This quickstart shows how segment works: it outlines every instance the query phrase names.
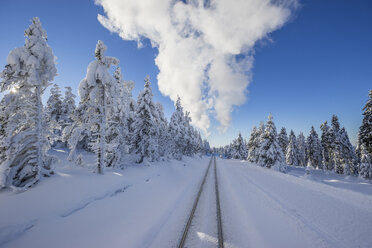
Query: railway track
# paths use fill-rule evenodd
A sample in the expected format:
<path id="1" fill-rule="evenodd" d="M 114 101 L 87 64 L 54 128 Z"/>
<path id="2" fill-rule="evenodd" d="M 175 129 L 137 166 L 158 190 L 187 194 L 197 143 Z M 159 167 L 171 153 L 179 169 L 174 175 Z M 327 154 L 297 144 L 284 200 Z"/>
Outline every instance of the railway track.
<path id="1" fill-rule="evenodd" d="M 219 194 L 218 185 L 218 178 L 217 173 L 216 160 L 215 156 L 212 156 L 208 166 L 205 173 L 197 195 L 194 202 L 193 206 L 186 224 L 184 229 L 179 243 L 178 248 L 183 248 L 185 245 L 188 235 L 198 204 L 204 186 L 212 163 L 214 164 L 214 174 L 216 201 L 216 216 L 217 224 L 218 242 L 218 246 L 219 248 L 223 248 L 224 247 L 223 238 L 223 231 L 222 226 L 221 211 Z"/>
<path id="2" fill-rule="evenodd" d="M 224 248 L 223 237 L 222 221 L 221 214 L 220 200 L 219 196 L 218 183 L 217 171 L 216 162 L 216 158 L 217 157 L 213 156 L 214 160 L 214 166 L 215 184 L 216 200 L 217 218 L 218 236 L 218 247 L 220 248 Z"/>

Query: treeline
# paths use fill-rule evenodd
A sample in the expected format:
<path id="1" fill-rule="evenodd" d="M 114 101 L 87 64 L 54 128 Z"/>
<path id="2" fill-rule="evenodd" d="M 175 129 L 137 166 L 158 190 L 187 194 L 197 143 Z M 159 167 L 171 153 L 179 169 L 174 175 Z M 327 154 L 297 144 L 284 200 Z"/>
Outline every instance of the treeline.
<path id="1" fill-rule="evenodd" d="M 296 136 L 292 129 L 288 135 L 284 126 L 278 134 L 271 114 L 266 124 L 261 122 L 259 127 L 253 127 L 250 138 L 247 142 L 240 133 L 237 138 L 233 140 L 231 144 L 224 147 L 215 148 L 215 152 L 226 158 L 244 159 L 261 166 L 270 168 L 274 166 L 284 172 L 287 165 L 292 166 L 299 166 L 330 171 L 333 171 L 339 174 L 352 175 L 359 175 L 364 178 L 372 180 L 372 89 L 369 93 L 369 98 L 363 110 L 363 121 L 358 134 L 358 143 L 356 149 L 352 146 L 345 128 L 341 127 L 337 116 L 333 114 L 330 126 L 326 120 L 320 127 L 321 133 L 320 137 L 312 126 L 307 138 L 301 133 Z"/>
<path id="2" fill-rule="evenodd" d="M 181 160 L 183 156 L 188 156 L 209 151 L 208 141 L 202 139 L 200 134 L 191 124 L 191 119 L 188 112 L 183 110 L 180 98 L 176 103 L 176 109 L 168 123 L 164 114 L 162 105 L 153 101 L 153 96 L 149 77 L 145 78 L 144 88 L 135 101 L 132 96 L 133 82 L 123 81 L 118 58 L 105 56 L 106 46 L 99 40 L 95 50 L 95 60 L 88 65 L 86 77 L 79 84 L 80 102 L 75 106 L 75 97 L 70 87 L 66 87 L 64 98 L 59 86 L 55 84 L 45 107 L 42 103 L 41 97 L 56 75 L 55 57 L 47 42 L 47 36 L 37 16 L 25 32 L 25 46 L 16 48 L 9 53 L 6 67 L 1 73 L 0 89 L 4 96 L 1 101 L 0 116 L 0 188 L 10 187 L 19 190 L 28 188 L 37 182 L 41 177 L 53 174 L 52 164 L 54 159 L 47 153 L 51 146 L 70 147 L 69 160 L 74 161 L 78 164 L 82 164 L 82 156 L 78 152 L 80 148 L 96 153 L 96 173 L 102 173 L 106 167 L 121 167 L 125 162 L 125 154 L 133 155 L 137 163 L 173 158 Z M 113 75 L 109 71 L 114 67 L 115 71 Z"/>

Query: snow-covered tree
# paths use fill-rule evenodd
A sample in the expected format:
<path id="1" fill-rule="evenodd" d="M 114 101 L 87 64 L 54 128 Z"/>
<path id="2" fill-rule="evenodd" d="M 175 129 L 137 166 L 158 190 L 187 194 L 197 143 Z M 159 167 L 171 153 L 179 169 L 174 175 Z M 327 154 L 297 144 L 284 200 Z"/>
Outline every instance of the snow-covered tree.
<path id="1" fill-rule="evenodd" d="M 289 165 L 298 166 L 299 164 L 298 160 L 299 156 L 298 152 L 297 143 L 296 137 L 292 129 L 290 132 L 289 139 L 289 143 L 286 150 L 286 163 Z"/>
<path id="2" fill-rule="evenodd" d="M 247 157 L 246 159 L 251 162 L 253 162 L 250 160 L 254 160 L 251 158 L 255 156 L 253 154 L 251 155 L 252 150 L 254 146 L 256 137 L 257 135 L 257 127 L 255 126 L 253 126 L 250 136 L 250 137 L 247 143 Z"/>
<path id="3" fill-rule="evenodd" d="M 124 81 L 124 86 L 122 96 L 124 100 L 125 106 L 124 111 L 125 109 L 125 119 L 126 127 L 124 128 L 125 132 L 125 141 L 129 152 L 134 152 L 134 148 L 132 147 L 133 143 L 133 134 L 134 128 L 133 123 L 134 123 L 137 104 L 132 95 L 132 91 L 135 85 L 133 81 Z"/>
<path id="4" fill-rule="evenodd" d="M 74 111 L 76 107 L 75 99 L 76 97 L 72 92 L 72 88 L 68 86 L 69 87 L 65 87 L 65 92 L 64 97 L 62 101 L 62 117 L 61 115 L 62 123 L 63 123 L 62 126 L 66 126 L 71 124 L 72 123 L 72 119 L 71 118 Z"/>
<path id="5" fill-rule="evenodd" d="M 372 161 L 368 151 L 367 150 L 365 145 L 363 144 L 362 143 L 361 150 L 361 161 L 359 165 L 359 172 L 360 176 L 366 179 L 372 179 Z"/>
<path id="6" fill-rule="evenodd" d="M 133 132 L 132 125 L 134 121 L 135 111 L 134 106 L 136 105 L 132 97 L 132 90 L 134 86 L 134 82 L 128 81 L 123 80 L 122 75 L 121 68 L 117 67 L 114 73 L 114 77 L 117 83 L 116 106 L 115 111 L 113 108 L 114 113 L 111 119 L 112 141 L 115 145 L 114 150 L 117 150 L 119 152 L 115 152 L 115 156 L 112 156 L 112 165 L 114 166 L 123 158 L 122 154 L 127 154 L 132 151 L 132 138 Z"/>
<path id="7" fill-rule="evenodd" d="M 369 99 L 368 99 L 366 104 L 363 109 L 363 119 L 362 124 L 359 129 L 358 136 L 358 145 L 360 148 L 363 144 L 364 145 L 366 150 L 371 158 L 372 156 L 372 90 L 370 90 L 369 93 Z"/>
<path id="8" fill-rule="evenodd" d="M 340 139 L 340 126 L 337 115 L 333 115 L 332 118 L 332 126 L 330 130 L 332 145 L 331 152 L 332 150 L 331 158 L 333 162 L 334 166 L 333 166 L 336 173 L 343 174 L 343 166 L 342 157 L 343 157 L 341 144 Z"/>
<path id="9" fill-rule="evenodd" d="M 45 154 L 49 148 L 49 144 L 47 140 L 49 133 L 43 117 L 43 109 L 41 97 L 45 90 L 56 75 L 55 58 L 51 49 L 48 45 L 46 32 L 42 27 L 39 18 L 36 17 L 32 19 L 32 23 L 24 32 L 26 38 L 24 46 L 16 48 L 9 53 L 7 60 L 7 64 L 0 75 L 2 81 L 0 82 L 1 92 L 9 92 L 4 97 L 4 102 L 7 106 L 2 109 L 3 113 L 7 118 L 2 139 L 2 145 L 7 147 L 5 157 L 0 166 L 0 187 L 12 187 L 18 189 L 25 189 L 31 186 L 39 180 L 42 175 L 48 175 L 52 172 L 51 167 L 52 159 Z"/>
<path id="10" fill-rule="evenodd" d="M 48 115 L 48 119 L 51 120 L 52 120 L 58 123 L 62 115 L 62 99 L 61 90 L 58 84 L 54 84 L 50 91 L 50 95 L 47 101 L 46 108 L 45 106 L 45 111 Z"/>
<path id="11" fill-rule="evenodd" d="M 50 141 L 52 146 L 56 145 L 59 142 L 61 142 L 62 136 L 61 138 L 62 133 L 61 126 L 60 126 L 62 118 L 62 97 L 60 87 L 56 84 L 54 84 L 50 91 L 50 96 L 47 101 L 47 103 L 45 109 L 45 117 L 47 125 L 51 127 L 53 131 L 54 136 Z"/>
<path id="12" fill-rule="evenodd" d="M 76 97 L 77 96 L 72 93 L 72 89 L 70 86 L 66 86 L 68 87 L 65 87 L 65 92 L 64 97 L 62 103 L 62 109 L 63 109 L 62 114 L 66 119 L 70 119 L 67 121 L 71 121 L 70 118 L 76 107 L 76 100 L 75 102 Z"/>
<path id="13" fill-rule="evenodd" d="M 357 174 L 357 170 L 356 157 L 354 149 L 350 141 L 347 133 L 344 127 L 341 129 L 339 134 L 341 147 L 342 153 L 342 160 L 341 160 L 344 166 L 344 174 L 349 175 L 353 175 Z"/>
<path id="14" fill-rule="evenodd" d="M 306 147 L 305 138 L 302 132 L 300 132 L 300 133 L 297 137 L 297 142 L 298 160 L 298 165 L 301 166 L 305 167 L 306 165 Z"/>
<path id="15" fill-rule="evenodd" d="M 181 103 L 181 100 L 178 96 L 178 98 L 175 105 L 176 109 L 176 111 L 172 114 L 171 119 L 169 125 L 169 132 L 173 138 L 172 141 L 172 156 L 177 159 L 181 160 L 185 145 L 185 138 L 186 134 L 185 125 L 185 117 Z"/>
<path id="16" fill-rule="evenodd" d="M 226 145 L 223 149 L 223 157 L 228 158 L 226 159 L 231 159 L 232 157 L 231 145 Z M 215 154 L 215 151 L 214 152 Z"/>
<path id="17" fill-rule="evenodd" d="M 265 126 L 263 122 L 261 122 L 259 128 L 253 127 L 250 138 L 248 142 L 248 155 L 247 157 L 248 161 L 252 162 L 253 163 L 258 163 L 259 157 L 259 152 L 262 140 L 261 138 L 265 130 Z"/>
<path id="18" fill-rule="evenodd" d="M 204 149 L 204 153 L 205 155 L 209 155 L 211 152 L 210 144 L 209 144 L 208 140 L 204 139 L 203 142 Z"/>
<path id="19" fill-rule="evenodd" d="M 307 165 L 312 167 L 315 168 L 322 168 L 322 160 L 321 153 L 322 155 L 321 145 L 317 134 L 313 126 L 312 125 L 310 133 L 306 141 L 306 155 Z"/>
<path id="20" fill-rule="evenodd" d="M 199 153 L 199 148 L 200 150 L 199 143 L 199 134 L 197 130 L 192 126 L 191 127 L 192 135 L 193 153 L 191 156 L 192 156 Z"/>
<path id="21" fill-rule="evenodd" d="M 73 114 L 75 110 L 76 106 L 75 101 L 76 96 L 72 93 L 72 88 L 68 86 L 69 87 L 65 87 L 65 92 L 64 97 L 62 101 L 62 111 L 60 121 L 60 127 L 62 132 L 62 136 L 63 146 L 67 147 L 67 141 L 64 140 L 66 127 L 71 126 L 73 123 Z"/>
<path id="22" fill-rule="evenodd" d="M 122 154 L 128 151 L 127 145 L 125 141 L 125 136 L 127 132 L 126 125 L 126 118 L 125 114 L 127 109 L 126 106 L 126 101 L 127 99 L 124 93 L 124 79 L 123 81 L 120 67 L 117 67 L 115 71 L 113 76 L 116 82 L 112 84 L 107 91 L 106 96 L 107 101 L 106 104 L 106 123 L 106 134 L 105 138 L 106 146 L 106 150 L 105 165 L 108 167 L 116 167 L 122 158 Z"/>
<path id="23" fill-rule="evenodd" d="M 157 160 L 159 156 L 158 151 L 158 136 L 159 132 L 158 127 L 156 121 L 158 117 L 158 113 L 156 109 L 155 105 L 152 100 L 153 95 L 151 89 L 149 75 L 145 79 L 145 84 L 144 89 L 139 95 L 137 99 L 137 107 L 135 116 L 135 120 L 133 124 L 134 129 L 133 138 L 133 145 L 135 149 L 135 153 L 139 156 L 137 162 L 141 164 L 146 157 L 149 161 L 153 161 Z"/>
<path id="24" fill-rule="evenodd" d="M 262 133 L 261 143 L 259 151 L 259 157 L 258 164 L 265 167 L 269 168 L 274 167 L 283 172 L 287 170 L 284 161 L 284 156 L 281 148 L 278 142 L 277 134 L 275 124 L 274 124 L 272 115 L 270 114 L 267 121 L 265 130 L 263 134 Z"/>
<path id="25" fill-rule="evenodd" d="M 170 156 L 170 152 L 171 146 L 170 148 L 169 140 L 171 140 L 171 136 L 168 132 L 168 122 L 164 114 L 163 107 L 159 102 L 155 103 L 155 107 L 157 112 L 157 118 L 156 120 L 159 132 L 158 135 L 158 148 L 159 156 L 161 157 L 170 158 L 167 156 Z"/>
<path id="26" fill-rule="evenodd" d="M 197 150 L 200 155 L 201 155 L 205 154 L 204 147 L 204 145 L 200 132 L 197 132 Z"/>
<path id="27" fill-rule="evenodd" d="M 184 121 L 182 122 L 184 130 L 185 130 L 184 140 L 185 140 L 183 151 L 183 155 L 190 156 L 192 156 L 195 152 L 195 136 L 193 128 L 190 123 L 191 123 L 191 119 L 190 114 L 187 110 L 184 116 Z"/>
<path id="28" fill-rule="evenodd" d="M 115 58 L 106 56 L 104 54 L 107 48 L 102 41 L 98 41 L 95 51 L 96 60 L 91 62 L 88 67 L 86 76 L 80 83 L 79 88 L 80 102 L 74 113 L 74 123 L 69 130 L 69 145 L 71 149 L 70 157 L 73 157 L 79 141 L 80 141 L 88 136 L 93 141 L 90 143 L 92 150 L 97 154 L 97 160 L 96 165 L 97 169 L 97 173 L 102 174 L 107 161 L 105 161 L 107 145 L 106 137 L 107 123 L 108 117 L 110 113 L 109 109 L 116 104 L 114 97 L 112 99 L 113 91 L 116 91 L 116 81 L 109 72 L 110 66 L 119 64 L 119 60 Z"/>
<path id="29" fill-rule="evenodd" d="M 232 157 L 235 159 L 245 159 L 247 158 L 247 154 L 248 152 L 244 141 L 240 132 L 237 138 L 238 139 L 235 139 L 231 145 L 232 151 Z"/>
<path id="30" fill-rule="evenodd" d="M 283 154 L 286 154 L 286 150 L 289 143 L 287 132 L 285 127 L 282 127 L 280 133 L 278 135 L 278 141 L 281 148 L 282 148 Z"/>
<path id="31" fill-rule="evenodd" d="M 352 175 L 356 173 L 356 158 L 353 146 L 351 144 L 349 138 L 345 129 L 340 127 L 337 115 L 333 115 L 332 120 L 332 127 L 330 130 L 330 135 L 332 143 L 331 148 L 331 158 L 333 162 L 335 172 L 340 174 L 344 173 L 348 175 Z"/>
<path id="32" fill-rule="evenodd" d="M 321 124 L 320 128 L 322 132 L 321 136 L 322 154 L 322 160 L 323 168 L 326 170 L 333 170 L 333 163 L 332 156 L 333 158 L 332 149 L 332 136 L 330 128 L 328 125 L 327 121 L 326 121 L 322 124 Z"/>

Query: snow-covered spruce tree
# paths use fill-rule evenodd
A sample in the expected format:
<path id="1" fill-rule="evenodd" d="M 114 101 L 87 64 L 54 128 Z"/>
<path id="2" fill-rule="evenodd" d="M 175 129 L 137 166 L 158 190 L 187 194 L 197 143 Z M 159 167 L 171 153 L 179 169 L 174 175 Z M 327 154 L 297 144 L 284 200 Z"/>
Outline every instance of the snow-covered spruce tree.
<path id="1" fill-rule="evenodd" d="M 1 88 L 1 92 L 11 91 L 4 96 L 7 105 L 4 114 L 7 118 L 4 130 L 2 142 L 7 147 L 5 157 L 0 166 L 0 187 L 12 187 L 20 190 L 25 189 L 33 185 L 40 179 L 42 175 L 50 175 L 52 158 L 47 156 L 47 152 L 49 145 L 47 138 L 49 134 L 46 129 L 45 122 L 43 115 L 43 109 L 41 97 L 45 90 L 56 75 L 55 58 L 51 49 L 48 45 L 46 32 L 42 27 L 39 18 L 34 17 L 32 23 L 25 31 L 26 40 L 24 46 L 16 48 L 9 53 L 7 60 L 7 64 L 0 75 L 2 79 L 0 83 Z"/>
<path id="2" fill-rule="evenodd" d="M 224 156 L 224 147 L 219 147 L 216 149 L 216 153 L 219 157 L 223 158 Z"/>
<path id="3" fill-rule="evenodd" d="M 163 108 L 162 104 L 158 102 L 154 104 L 157 112 L 157 118 L 156 120 L 159 132 L 158 141 L 158 146 L 159 156 L 168 159 L 170 155 L 170 150 L 171 148 L 169 142 L 172 138 L 168 132 L 168 122 L 164 114 Z"/>
<path id="4" fill-rule="evenodd" d="M 62 101 L 62 111 L 60 121 L 60 125 L 62 132 L 62 136 L 63 146 L 67 147 L 67 142 L 63 139 L 65 135 L 65 131 L 66 127 L 71 126 L 73 122 L 72 116 L 74 111 L 76 107 L 75 100 L 76 96 L 72 93 L 72 88 L 68 86 L 69 87 L 65 87 L 65 92 L 64 97 Z"/>
<path id="5" fill-rule="evenodd" d="M 322 159 L 321 154 L 322 154 L 320 141 L 319 140 L 318 135 L 315 130 L 313 126 L 312 125 L 310 133 L 306 141 L 306 155 L 307 165 L 312 167 L 315 168 L 322 168 Z"/>
<path id="6" fill-rule="evenodd" d="M 181 103 L 181 100 L 178 96 L 178 98 L 175 105 L 176 109 L 174 113 L 172 114 L 171 119 L 169 125 L 169 132 L 173 138 L 172 141 L 172 156 L 176 159 L 181 160 L 185 145 L 185 135 L 186 137 L 185 128 L 185 117 Z"/>
<path id="7" fill-rule="evenodd" d="M 47 101 L 46 107 L 45 108 L 45 112 L 49 114 L 48 115 L 49 119 L 54 121 L 58 123 L 62 115 L 62 99 L 61 90 L 58 84 L 54 84 L 50 91 L 50 95 Z"/>
<path id="8" fill-rule="evenodd" d="M 259 152 L 262 140 L 263 139 L 261 139 L 264 132 L 265 128 L 264 122 L 261 122 L 259 128 L 257 128 L 253 127 L 253 131 L 252 129 L 250 140 L 248 142 L 249 149 L 248 150 L 248 158 L 246 159 L 252 163 L 258 163 L 259 157 Z"/>
<path id="9" fill-rule="evenodd" d="M 210 144 L 209 144 L 208 140 L 204 139 L 203 142 L 204 149 L 204 153 L 205 155 L 209 155 L 211 152 Z"/>
<path id="10" fill-rule="evenodd" d="M 300 133 L 297 137 L 297 141 L 298 159 L 298 165 L 301 166 L 305 167 L 306 165 L 306 147 L 305 138 L 302 132 L 300 132 Z"/>
<path id="11" fill-rule="evenodd" d="M 88 110 L 88 104 L 82 104 L 81 100 L 73 113 L 72 113 L 71 117 L 72 121 L 71 125 L 65 127 L 63 131 L 63 135 L 62 140 L 67 143 L 67 147 L 71 148 L 68 158 L 69 161 L 73 161 L 77 158 L 76 155 L 76 149 L 82 149 L 86 151 L 93 152 L 90 144 L 93 139 L 91 129 L 87 126 L 85 122 L 87 118 L 86 113 L 87 108 Z"/>
<path id="12" fill-rule="evenodd" d="M 134 118 L 134 114 L 129 111 L 130 108 L 129 103 L 133 101 L 131 93 L 134 86 L 134 82 L 127 82 L 122 79 L 121 67 L 117 67 L 113 75 L 116 83 L 110 89 L 108 100 L 111 99 L 108 104 L 107 113 L 107 121 L 106 140 L 107 144 L 106 151 L 106 167 L 115 167 L 120 164 L 124 154 L 128 154 L 131 146 L 130 125 L 128 122 L 129 118 Z"/>
<path id="13" fill-rule="evenodd" d="M 299 156 L 298 152 L 297 143 L 296 137 L 292 129 L 290 132 L 289 139 L 289 143 L 286 150 L 286 163 L 289 165 L 298 166 L 299 164 L 298 160 Z"/>
<path id="14" fill-rule="evenodd" d="M 284 162 L 284 156 L 281 148 L 278 142 L 277 134 L 275 124 L 274 124 L 272 115 L 270 114 L 267 121 L 265 130 L 263 134 L 262 133 L 261 143 L 259 151 L 259 155 L 258 164 L 264 167 L 270 168 L 273 167 L 277 169 L 282 172 L 286 172 L 286 166 Z"/>
<path id="15" fill-rule="evenodd" d="M 186 127 L 188 135 L 190 142 L 188 142 L 189 145 L 187 146 L 186 153 L 185 155 L 192 156 L 198 153 L 199 151 L 199 135 L 198 131 L 191 125 L 192 118 L 191 120 L 190 114 L 188 111 L 185 116 L 186 116 Z"/>
<path id="16" fill-rule="evenodd" d="M 320 128 L 322 132 L 321 136 L 322 154 L 322 160 L 323 168 L 326 170 L 333 170 L 332 149 L 332 136 L 330 128 L 328 125 L 327 121 L 326 121 L 322 124 L 321 124 Z"/>
<path id="17" fill-rule="evenodd" d="M 282 127 L 280 133 L 278 135 L 278 141 L 281 148 L 282 148 L 283 154 L 286 154 L 286 150 L 289 143 L 287 132 L 285 127 Z"/>
<path id="18" fill-rule="evenodd" d="M 370 156 L 364 144 L 362 144 L 361 149 L 361 160 L 359 166 L 359 175 L 364 178 L 367 179 L 372 179 L 372 161 Z"/>
<path id="19" fill-rule="evenodd" d="M 333 167 L 335 172 L 341 174 L 343 174 L 342 148 L 341 146 L 340 137 L 340 126 L 337 115 L 333 115 L 332 117 L 330 133 L 331 141 L 331 158 L 330 158 L 333 162 Z"/>
<path id="20" fill-rule="evenodd" d="M 187 110 L 184 116 L 184 118 L 183 124 L 185 131 L 185 135 L 184 137 L 185 143 L 183 151 L 183 155 L 190 156 L 192 156 L 194 153 L 194 133 L 193 128 L 190 123 L 191 121 L 190 113 Z"/>
<path id="21" fill-rule="evenodd" d="M 115 81 L 108 89 L 106 95 L 107 102 L 106 103 L 106 123 L 106 137 L 105 135 L 106 149 L 105 166 L 110 167 L 116 167 L 120 161 L 122 156 L 121 155 L 128 150 L 125 142 L 126 128 L 126 120 L 125 116 L 126 110 L 126 96 L 122 93 L 124 93 L 124 80 L 122 80 L 122 76 L 120 67 L 117 67 L 114 73 L 114 77 Z"/>
<path id="22" fill-rule="evenodd" d="M 52 146 L 54 146 L 62 141 L 62 132 L 61 128 L 62 112 L 62 97 L 60 87 L 56 84 L 54 84 L 50 91 L 50 97 L 48 98 L 46 106 L 44 111 L 45 113 L 45 117 L 47 125 L 51 128 L 54 135 L 55 136 L 51 138 L 50 142 Z"/>
<path id="23" fill-rule="evenodd" d="M 341 148 L 342 152 L 342 162 L 344 166 L 344 174 L 349 175 L 356 175 L 357 173 L 357 161 L 354 149 L 349 139 L 347 132 L 343 126 L 340 131 L 339 137 L 340 137 Z"/>
<path id="24" fill-rule="evenodd" d="M 239 133 L 238 138 L 234 140 L 232 144 L 232 157 L 235 159 L 246 159 L 247 157 L 247 149 L 245 145 L 244 141 L 240 132 Z"/>
<path id="25" fill-rule="evenodd" d="M 116 81 L 109 72 L 110 66 L 119 64 L 119 60 L 115 58 L 106 56 L 104 54 L 107 48 L 102 41 L 98 41 L 95 51 L 96 60 L 91 62 L 88 66 L 86 77 L 80 82 L 79 87 L 80 102 L 74 113 L 74 123 L 69 130 L 69 140 L 68 142 L 71 149 L 70 153 L 70 157 L 74 157 L 79 140 L 80 142 L 85 136 L 90 136 L 92 141 L 90 144 L 91 148 L 97 155 L 96 168 L 97 173 L 102 174 L 107 161 L 105 160 L 106 156 L 107 143 L 106 140 L 107 121 L 110 114 L 109 109 L 116 104 L 116 100 L 113 96 L 113 91 L 116 91 Z"/>
<path id="26" fill-rule="evenodd" d="M 133 134 L 134 126 L 133 126 L 137 104 L 132 95 L 132 91 L 135 85 L 133 81 L 124 81 L 123 91 L 122 96 L 124 100 L 123 103 L 124 103 L 125 119 L 126 126 L 124 130 L 125 132 L 125 137 L 126 146 L 128 150 L 128 152 L 134 152 L 134 150 L 132 146 L 133 144 Z"/>
<path id="27" fill-rule="evenodd" d="M 197 150 L 200 155 L 203 155 L 204 153 L 204 145 L 200 132 L 197 132 Z"/>
<path id="28" fill-rule="evenodd" d="M 198 153 L 199 151 L 198 137 L 198 133 L 196 129 L 189 123 L 189 130 L 191 138 L 191 155 L 188 156 L 192 156 Z M 190 120 L 191 122 L 191 118 L 190 116 Z"/>
<path id="29" fill-rule="evenodd" d="M 133 136 L 133 145 L 135 149 L 135 153 L 139 156 L 137 162 L 141 164 L 146 157 L 150 161 L 155 161 L 159 158 L 158 149 L 158 138 L 159 132 L 156 120 L 157 120 L 158 116 L 155 105 L 152 100 L 153 95 L 151 89 L 149 75 L 145 79 L 145 84 L 144 89 L 139 95 L 137 99 L 137 107 L 135 116 L 135 120 L 133 124 L 134 129 Z"/>
<path id="30" fill-rule="evenodd" d="M 345 129 L 340 127 L 337 115 L 333 115 L 332 120 L 332 127 L 330 130 L 332 142 L 331 151 L 332 152 L 331 157 L 334 165 L 334 169 L 336 173 L 342 174 L 344 173 L 348 175 L 355 173 L 355 165 L 356 161 L 354 149 L 351 144 Z"/>
<path id="31" fill-rule="evenodd" d="M 257 136 L 257 127 L 255 126 L 253 126 L 250 136 L 250 137 L 247 144 L 247 148 L 248 154 L 247 152 L 247 157 L 246 159 L 251 162 L 253 161 L 253 156 L 254 158 L 253 152 L 254 150 L 255 140 Z"/>
<path id="32" fill-rule="evenodd" d="M 224 155 L 223 156 L 228 159 L 231 159 L 232 157 L 231 147 L 230 145 L 226 145 L 223 150 Z"/>
<path id="33" fill-rule="evenodd" d="M 222 146 L 218 149 L 218 153 L 219 151 L 221 153 L 221 157 L 224 158 L 226 158 L 226 148 L 225 150 L 226 146 Z M 213 153 L 213 149 L 211 149 L 211 153 Z"/>
<path id="34" fill-rule="evenodd" d="M 117 114 L 116 114 L 118 121 L 117 121 L 121 133 L 123 145 L 119 145 L 123 148 L 122 150 L 126 153 L 128 153 L 131 146 L 131 133 L 134 131 L 130 128 L 134 120 L 135 111 L 134 107 L 135 105 L 134 101 L 132 97 L 132 90 L 134 86 L 134 82 L 130 81 L 126 81 L 122 79 L 122 75 L 121 68 L 117 67 L 114 73 L 114 78 L 116 79 L 118 91 L 117 110 Z"/>
<path id="35" fill-rule="evenodd" d="M 64 122 L 72 122 L 71 117 L 71 116 L 74 111 L 76 107 L 75 99 L 76 97 L 77 96 L 72 93 L 72 89 L 70 86 L 66 86 L 68 87 L 65 87 L 65 92 L 64 97 L 62 101 L 62 117 L 64 120 Z"/>
<path id="36" fill-rule="evenodd" d="M 371 158 L 372 156 L 372 90 L 370 90 L 369 93 L 369 99 L 368 99 L 366 104 L 363 109 L 363 119 L 362 124 L 359 129 L 358 136 L 358 146 L 360 147 L 364 145 L 366 150 Z"/>

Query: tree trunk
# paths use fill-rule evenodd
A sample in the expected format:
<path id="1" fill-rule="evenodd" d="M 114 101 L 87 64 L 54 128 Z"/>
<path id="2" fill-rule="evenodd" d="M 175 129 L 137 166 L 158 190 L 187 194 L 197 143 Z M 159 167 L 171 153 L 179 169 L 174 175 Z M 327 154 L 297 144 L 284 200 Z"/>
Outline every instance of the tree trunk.
<path id="1" fill-rule="evenodd" d="M 42 106 L 40 90 L 40 85 L 37 85 L 35 89 L 36 111 L 36 117 L 35 124 L 36 131 L 35 129 L 36 141 L 35 147 L 36 149 L 36 156 L 37 169 L 38 171 L 36 180 L 39 180 L 40 176 L 40 171 L 41 171 L 43 167 L 42 146 L 43 139 L 42 138 L 42 112 L 43 114 Z"/>
<path id="2" fill-rule="evenodd" d="M 104 160 L 105 152 L 105 145 L 104 147 L 105 142 L 105 138 L 106 120 L 106 105 L 105 92 L 105 88 L 103 84 L 102 85 L 102 89 L 101 93 L 102 101 L 102 106 L 100 106 L 101 112 L 100 114 L 98 138 L 99 145 L 97 154 L 98 158 L 97 173 L 99 174 L 103 174 L 104 164 L 105 158 Z"/>

